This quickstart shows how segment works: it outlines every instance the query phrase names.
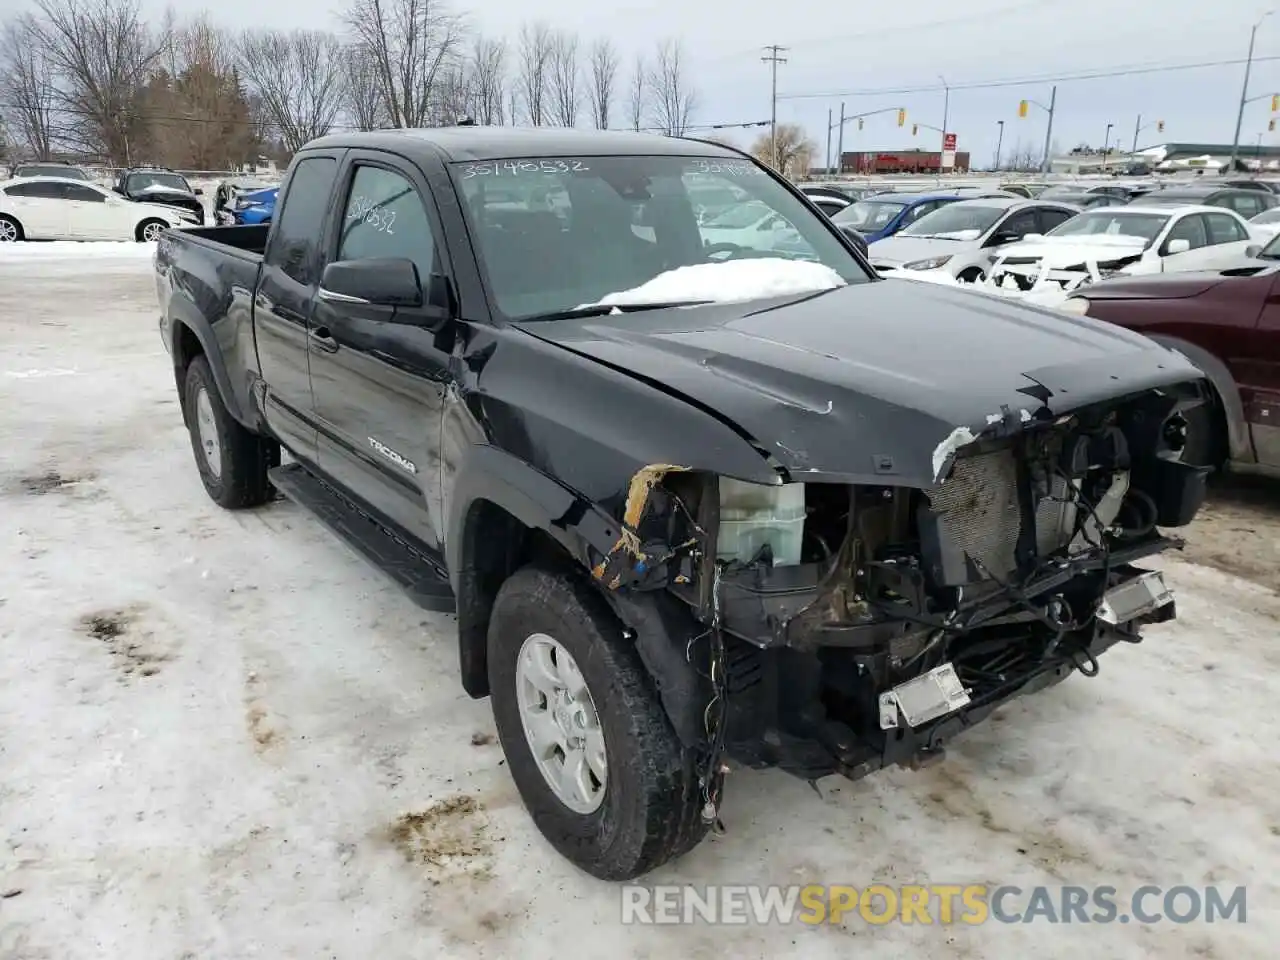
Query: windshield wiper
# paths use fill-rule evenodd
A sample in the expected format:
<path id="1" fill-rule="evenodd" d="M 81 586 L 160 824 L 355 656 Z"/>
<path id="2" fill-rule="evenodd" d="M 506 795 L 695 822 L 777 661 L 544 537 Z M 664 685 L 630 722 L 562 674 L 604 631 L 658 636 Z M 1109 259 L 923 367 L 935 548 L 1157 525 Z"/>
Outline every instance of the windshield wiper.
<path id="1" fill-rule="evenodd" d="M 550 312 L 517 318 L 517 322 L 536 322 L 607 315 L 616 312 L 627 313 L 702 305 L 716 302 L 706 299 L 642 302 L 626 304 L 590 304 L 564 310 Z"/>

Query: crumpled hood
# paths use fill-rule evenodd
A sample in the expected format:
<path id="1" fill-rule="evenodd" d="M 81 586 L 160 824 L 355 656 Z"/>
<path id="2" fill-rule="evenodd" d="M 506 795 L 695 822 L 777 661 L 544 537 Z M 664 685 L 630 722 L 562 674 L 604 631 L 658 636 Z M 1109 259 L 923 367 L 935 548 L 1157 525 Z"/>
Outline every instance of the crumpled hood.
<path id="1" fill-rule="evenodd" d="M 899 265 L 924 259 L 958 253 L 968 246 L 964 243 L 953 240 L 931 239 L 896 235 L 875 241 L 869 248 L 869 258 L 874 262 L 879 261 Z"/>
<path id="2" fill-rule="evenodd" d="M 1047 406 L 1053 414 L 1156 386 L 1200 379 L 1201 373 L 1187 361 L 1143 336 L 1099 321 L 1043 310 L 956 288 L 876 280 L 805 297 L 518 324 L 525 332 L 608 364 L 682 397 L 730 422 L 799 479 L 929 486 L 937 481 L 933 454 L 962 428 L 976 435 L 1027 421 L 1043 405 L 1033 395 L 1051 391 Z"/>
<path id="3" fill-rule="evenodd" d="M 1142 238 L 1119 235 L 1113 236 L 1101 235 L 1092 237 L 1078 236 L 1044 237 L 1033 240 L 1010 244 L 999 251 L 999 256 L 1021 258 L 1034 257 L 1046 260 L 1051 267 L 1066 266 L 1083 262 L 1096 261 L 1108 262 L 1127 257 L 1138 256 L 1143 253 L 1145 242 Z"/>

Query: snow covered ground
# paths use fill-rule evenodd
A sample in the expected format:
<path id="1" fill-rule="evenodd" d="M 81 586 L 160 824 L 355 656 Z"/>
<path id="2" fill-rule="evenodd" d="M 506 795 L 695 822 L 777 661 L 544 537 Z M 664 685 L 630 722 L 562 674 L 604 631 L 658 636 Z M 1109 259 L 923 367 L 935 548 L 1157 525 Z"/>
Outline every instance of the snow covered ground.
<path id="1" fill-rule="evenodd" d="M 1180 619 L 1106 655 L 1098 679 L 1077 678 L 1008 708 L 950 748 L 947 761 L 920 772 L 890 771 L 856 783 L 824 780 L 819 791 L 779 773 L 732 772 L 723 816 L 729 830 L 650 878 L 654 883 L 917 883 L 1110 884 L 1127 893 L 1142 884 L 1248 885 L 1247 924 L 871 926 L 856 918 L 837 926 L 622 927 L 619 890 L 575 872 L 533 831 L 500 758 L 487 702 L 469 701 L 457 682 L 453 617 L 424 614 L 289 502 L 238 515 L 215 509 L 199 485 L 157 328 L 150 266 L 137 256 L 41 258 L 15 245 L 0 254 L 0 956 L 8 960 L 437 957 L 689 957 L 1133 957 L 1258 957 L 1272 955 L 1280 930 L 1280 779 L 1270 722 L 1280 693 L 1280 490 L 1260 484 L 1227 487 L 1191 532 L 1187 557 L 1164 564 L 1179 595 Z"/>

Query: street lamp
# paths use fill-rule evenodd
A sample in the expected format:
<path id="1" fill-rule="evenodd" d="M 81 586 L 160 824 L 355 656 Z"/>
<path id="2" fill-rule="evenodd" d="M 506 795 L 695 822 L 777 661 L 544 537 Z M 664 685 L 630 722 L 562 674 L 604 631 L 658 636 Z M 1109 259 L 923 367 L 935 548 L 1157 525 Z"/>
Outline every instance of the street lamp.
<path id="1" fill-rule="evenodd" d="M 1110 143 L 1110 132 L 1114 125 L 1115 124 L 1109 123 L 1106 126 L 1106 132 L 1104 136 L 1103 147 L 1103 166 L 1105 167 L 1109 155 Z"/>
<path id="2" fill-rule="evenodd" d="M 1263 21 L 1274 13 L 1274 10 L 1269 10 L 1263 14 L 1251 28 L 1250 38 L 1234 136 L 1228 171 L 1234 172 L 1238 155 L 1240 134 L 1244 109 L 1247 102 L 1248 87 L 1253 54 L 1256 38 L 1256 34 Z"/>
<path id="3" fill-rule="evenodd" d="M 999 129 L 994 168 L 997 173 L 1000 169 L 1000 158 L 1005 121 L 1001 120 L 997 121 Z"/>

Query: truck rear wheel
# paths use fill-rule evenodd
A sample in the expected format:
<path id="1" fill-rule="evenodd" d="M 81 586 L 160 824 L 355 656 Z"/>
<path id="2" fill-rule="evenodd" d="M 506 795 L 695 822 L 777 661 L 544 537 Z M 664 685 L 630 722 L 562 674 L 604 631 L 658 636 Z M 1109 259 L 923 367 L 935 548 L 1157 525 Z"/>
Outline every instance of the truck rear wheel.
<path id="1" fill-rule="evenodd" d="M 208 495 L 223 508 L 236 509 L 261 505 L 274 497 L 274 490 L 268 479 L 268 469 L 279 464 L 280 451 L 278 444 L 271 440 L 251 433 L 232 417 L 224 404 L 207 359 L 202 355 L 194 358 L 186 371 L 184 412 L 200 477 Z"/>
<path id="2" fill-rule="evenodd" d="M 693 848 L 705 835 L 698 781 L 691 757 L 676 737 L 631 640 L 601 598 L 571 573 L 531 565 L 518 571 L 503 584 L 495 601 L 488 633 L 488 660 L 491 700 L 498 732 L 516 786 L 537 827 L 557 851 L 589 874 L 607 880 L 630 880 Z"/>

